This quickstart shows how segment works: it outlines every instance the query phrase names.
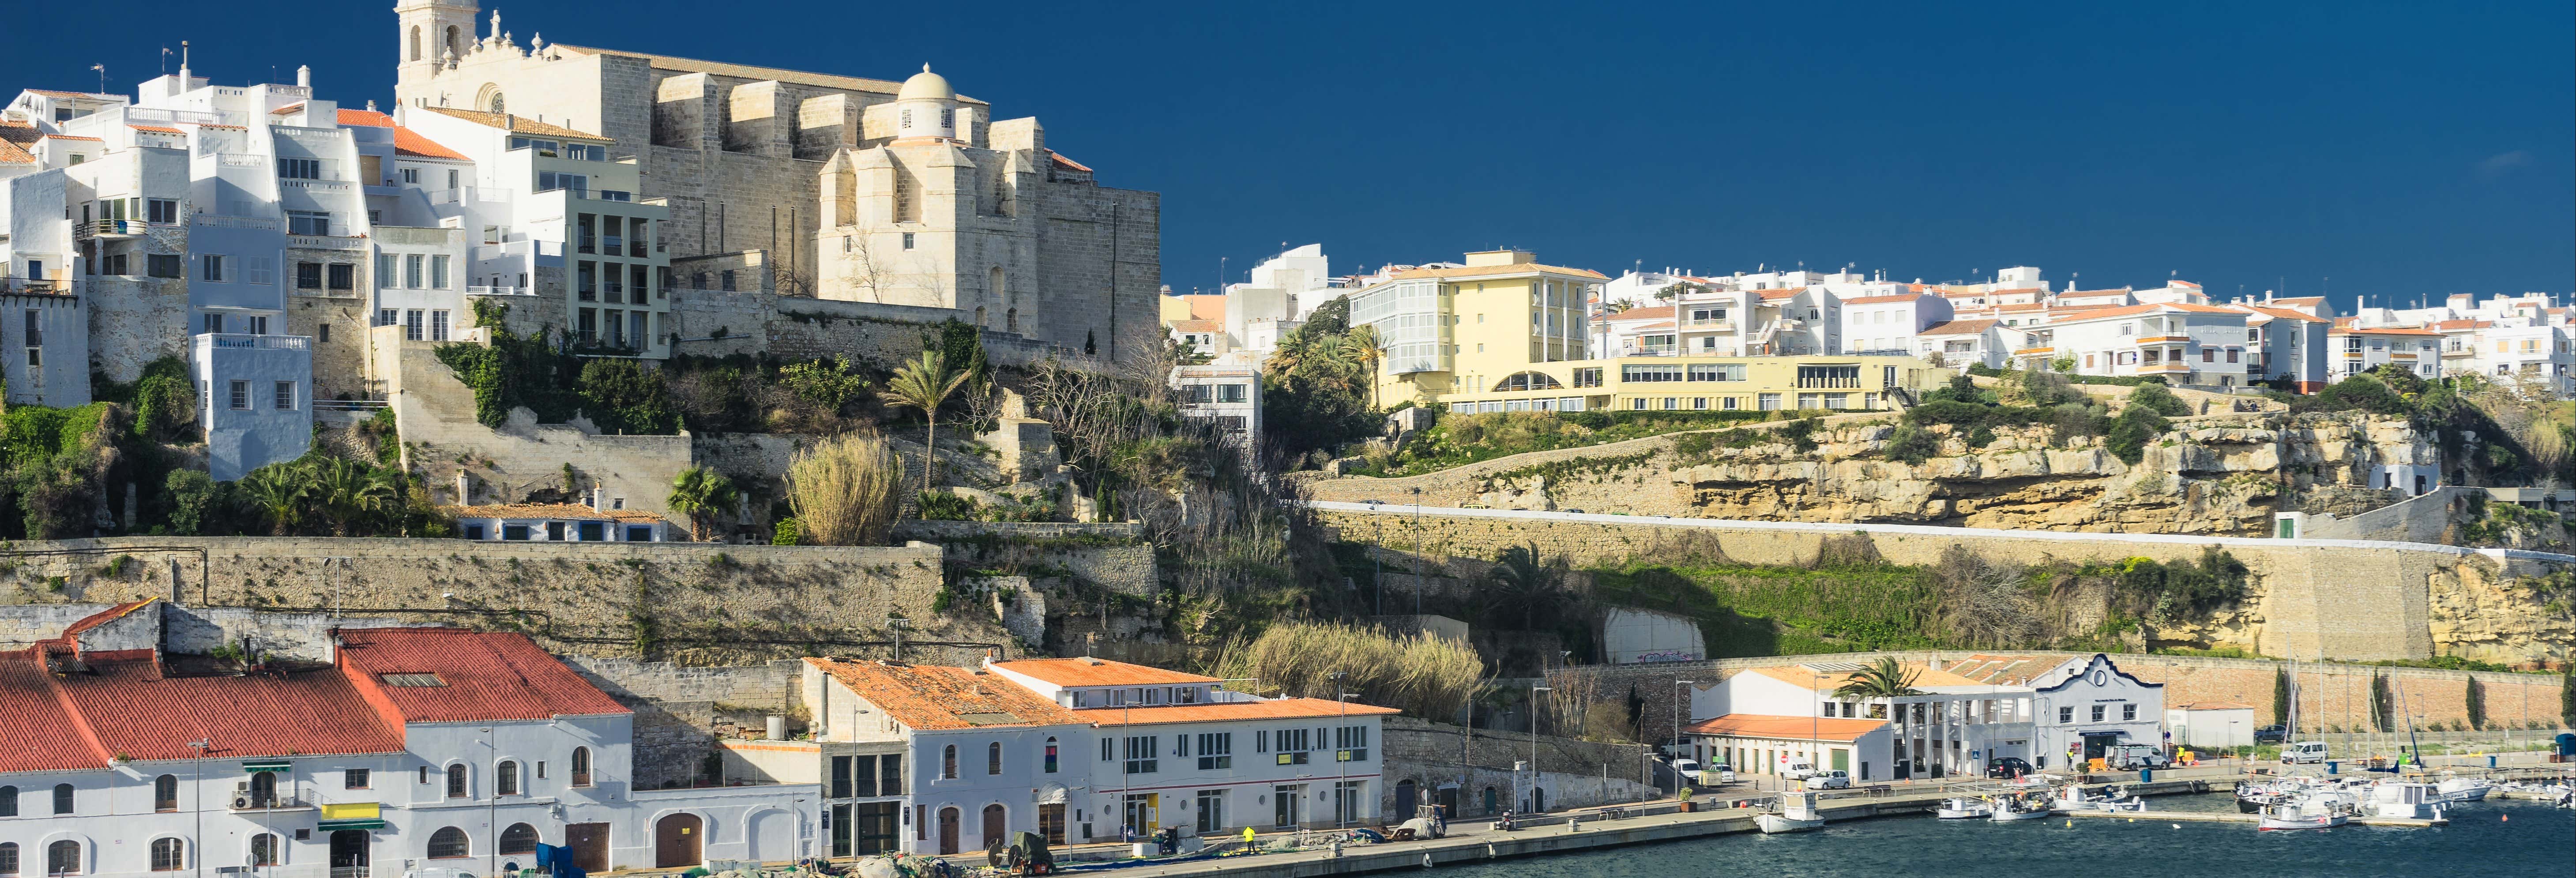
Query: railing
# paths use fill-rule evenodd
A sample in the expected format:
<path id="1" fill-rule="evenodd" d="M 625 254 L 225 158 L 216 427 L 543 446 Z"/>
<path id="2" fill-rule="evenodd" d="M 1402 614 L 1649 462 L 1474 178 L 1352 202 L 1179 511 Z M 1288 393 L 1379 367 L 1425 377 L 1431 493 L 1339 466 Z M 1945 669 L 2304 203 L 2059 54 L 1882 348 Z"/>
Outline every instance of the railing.
<path id="1" fill-rule="evenodd" d="M 230 810 L 236 811 L 255 811 L 308 809 L 317 807 L 314 803 L 303 800 L 291 794 L 279 794 L 264 796 L 252 794 L 242 794 Z"/>
<path id="2" fill-rule="evenodd" d="M 224 152 L 217 155 L 217 162 L 219 166 L 235 167 L 264 167 L 268 165 L 266 157 L 260 155 L 230 152 Z"/>
<path id="3" fill-rule="evenodd" d="M 341 411 L 372 412 L 389 407 L 389 402 L 384 400 L 314 400 L 313 407 L 318 411 Z"/>
<path id="4" fill-rule="evenodd" d="M 207 214 L 201 213 L 194 216 L 193 221 L 198 225 L 214 228 L 225 228 L 266 231 L 275 231 L 281 229 L 281 222 L 274 219 Z"/>
<path id="5" fill-rule="evenodd" d="M 290 234 L 288 238 L 288 246 L 297 248 L 358 251 L 368 249 L 365 239 L 353 236 L 332 235 Z"/>
<path id="6" fill-rule="evenodd" d="M 484 286 L 468 286 L 465 291 L 466 296 L 533 296 L 537 293 L 530 287 L 488 285 Z"/>
<path id="7" fill-rule="evenodd" d="M 74 286 L 72 281 L 49 280 L 7 277 L 0 277 L 0 294 L 21 295 L 47 295 L 68 296 L 73 294 Z"/>
<path id="8" fill-rule="evenodd" d="M 196 337 L 206 340 L 213 348 L 230 349 L 309 350 L 310 338 L 303 336 L 273 335 L 258 335 L 231 333 L 217 334 L 201 334 Z"/>
<path id="9" fill-rule="evenodd" d="M 197 124 L 222 124 L 222 115 L 214 112 L 156 108 L 129 107 L 124 110 L 129 123 L 174 123 Z"/>
<path id="10" fill-rule="evenodd" d="M 134 237 L 146 234 L 151 224 L 142 220 L 111 218 L 75 222 L 75 238 L 84 240 L 96 237 Z"/>

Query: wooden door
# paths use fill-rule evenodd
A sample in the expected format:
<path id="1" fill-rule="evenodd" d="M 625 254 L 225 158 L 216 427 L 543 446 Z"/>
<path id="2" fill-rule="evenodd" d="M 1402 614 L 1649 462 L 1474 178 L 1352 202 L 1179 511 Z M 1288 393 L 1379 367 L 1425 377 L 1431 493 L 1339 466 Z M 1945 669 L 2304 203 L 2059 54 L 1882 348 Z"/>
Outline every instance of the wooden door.
<path id="1" fill-rule="evenodd" d="M 945 807 L 939 811 L 939 854 L 952 855 L 959 852 L 960 814 L 959 809 L 952 807 Z"/>
<path id="2" fill-rule="evenodd" d="M 586 872 L 604 872 L 610 869 L 610 825 L 605 823 L 569 824 L 566 828 L 566 846 L 570 848 L 575 866 Z"/>
<path id="3" fill-rule="evenodd" d="M 985 807 L 982 812 L 982 848 L 988 851 L 1006 844 L 1006 809 L 998 804 L 992 804 Z"/>
<path id="4" fill-rule="evenodd" d="M 1398 783 L 1396 790 L 1394 815 L 1398 824 L 1415 816 L 1416 807 L 1417 785 L 1409 778 Z"/>
<path id="5" fill-rule="evenodd" d="M 700 818 L 691 814 L 675 814 L 662 818 L 656 825 L 656 868 L 682 868 L 699 865 L 702 861 L 703 824 Z"/>

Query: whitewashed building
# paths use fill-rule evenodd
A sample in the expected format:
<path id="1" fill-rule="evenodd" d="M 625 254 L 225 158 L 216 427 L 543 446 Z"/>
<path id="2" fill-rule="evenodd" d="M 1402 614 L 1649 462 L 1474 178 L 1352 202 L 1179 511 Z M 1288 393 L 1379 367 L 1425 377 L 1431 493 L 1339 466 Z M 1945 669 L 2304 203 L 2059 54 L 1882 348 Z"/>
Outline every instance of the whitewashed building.
<path id="1" fill-rule="evenodd" d="M 2027 757 L 2033 744 L 2033 690 L 2029 687 L 1986 683 L 1915 662 L 1906 665 L 1920 694 L 1885 698 L 1850 698 L 1833 694 L 1863 667 L 1855 662 L 1819 661 L 1742 670 L 1711 686 L 1693 686 L 1690 733 L 1705 747 L 1732 748 L 1709 756 L 1736 766 L 1740 772 L 1773 773 L 1802 755 L 1820 770 L 1845 770 L 1857 781 L 1980 774 L 1989 760 L 2009 756 Z M 1843 739 L 1820 738 L 1816 745 L 1757 748 L 1750 740 L 1796 742 L 1800 725 L 1819 737 L 1830 727 L 1842 730 Z M 1745 749 L 1765 750 L 1748 757 Z M 1884 729 L 1865 726 L 1876 720 Z"/>
<path id="2" fill-rule="evenodd" d="M 1945 664 L 1948 673 L 1971 680 L 2023 688 L 2033 693 L 2029 750 L 2023 756 L 2039 768 L 2063 768 L 2102 756 L 2114 743 L 2162 746 L 2163 684 L 2143 681 L 2119 669 L 2106 654 L 2085 655 L 1974 655 Z"/>

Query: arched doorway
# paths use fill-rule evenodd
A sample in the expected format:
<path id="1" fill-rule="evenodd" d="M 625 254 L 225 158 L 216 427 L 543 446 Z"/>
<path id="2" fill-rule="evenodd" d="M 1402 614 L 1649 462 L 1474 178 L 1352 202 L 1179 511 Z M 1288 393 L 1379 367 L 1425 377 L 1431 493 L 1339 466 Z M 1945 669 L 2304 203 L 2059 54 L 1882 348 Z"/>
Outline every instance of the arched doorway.
<path id="1" fill-rule="evenodd" d="M 1417 785 L 1412 779 L 1406 779 L 1398 782 L 1395 793 L 1395 808 L 1393 816 L 1397 821 L 1413 819 L 1417 806 Z"/>
<path id="2" fill-rule="evenodd" d="M 371 832 L 361 829 L 349 829 L 333 831 L 329 837 L 329 865 L 331 878 L 364 878 L 370 871 Z"/>
<path id="3" fill-rule="evenodd" d="M 1547 812 L 1546 794 L 1543 788 L 1534 786 L 1531 792 L 1532 813 L 1543 813 Z"/>
<path id="4" fill-rule="evenodd" d="M 656 823 L 656 868 L 682 868 L 698 865 L 702 862 L 704 835 L 703 822 L 697 815 L 682 813 L 664 817 Z"/>
<path id="5" fill-rule="evenodd" d="M 1483 789 L 1482 798 L 1483 811 L 1487 815 L 1492 815 L 1499 812 L 1499 801 L 1498 792 L 1495 787 L 1489 786 Z"/>
<path id="6" fill-rule="evenodd" d="M 939 811 L 938 824 L 938 853 L 945 855 L 958 853 L 960 812 L 956 807 L 944 807 Z"/>
<path id="7" fill-rule="evenodd" d="M 982 848 L 989 851 L 1006 843 L 1006 809 L 1001 804 L 990 804 L 984 808 L 981 815 L 982 831 Z"/>
<path id="8" fill-rule="evenodd" d="M 263 808 L 273 806 L 276 802 L 276 778 L 273 772 L 262 771 L 252 774 L 249 793 L 253 806 Z"/>

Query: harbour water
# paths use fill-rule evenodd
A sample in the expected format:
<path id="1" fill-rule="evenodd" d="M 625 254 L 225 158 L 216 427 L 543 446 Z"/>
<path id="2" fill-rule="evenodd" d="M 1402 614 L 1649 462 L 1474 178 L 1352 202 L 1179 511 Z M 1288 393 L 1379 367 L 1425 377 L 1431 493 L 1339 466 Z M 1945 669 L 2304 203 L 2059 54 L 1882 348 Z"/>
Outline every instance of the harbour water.
<path id="1" fill-rule="evenodd" d="M 2322 831 L 2258 832 L 2251 825 L 2157 821 L 2152 810 L 2130 821 L 2062 818 L 2007 824 L 1898 817 L 1850 821 L 1809 833 L 1774 836 L 1747 833 L 1707 839 L 1440 869 L 1444 878 L 1676 878 L 1680 876 L 1753 875 L 1793 878 L 1898 878 L 1902 876 L 2082 876 L 2086 878 L 2213 876 L 2576 876 L 2576 811 L 2551 808 L 2541 803 L 2492 799 L 2453 809 L 2451 826 L 2428 829 L 2346 827 Z M 2230 795 L 2156 797 L 2149 807 L 2161 810 L 2235 810 Z"/>

